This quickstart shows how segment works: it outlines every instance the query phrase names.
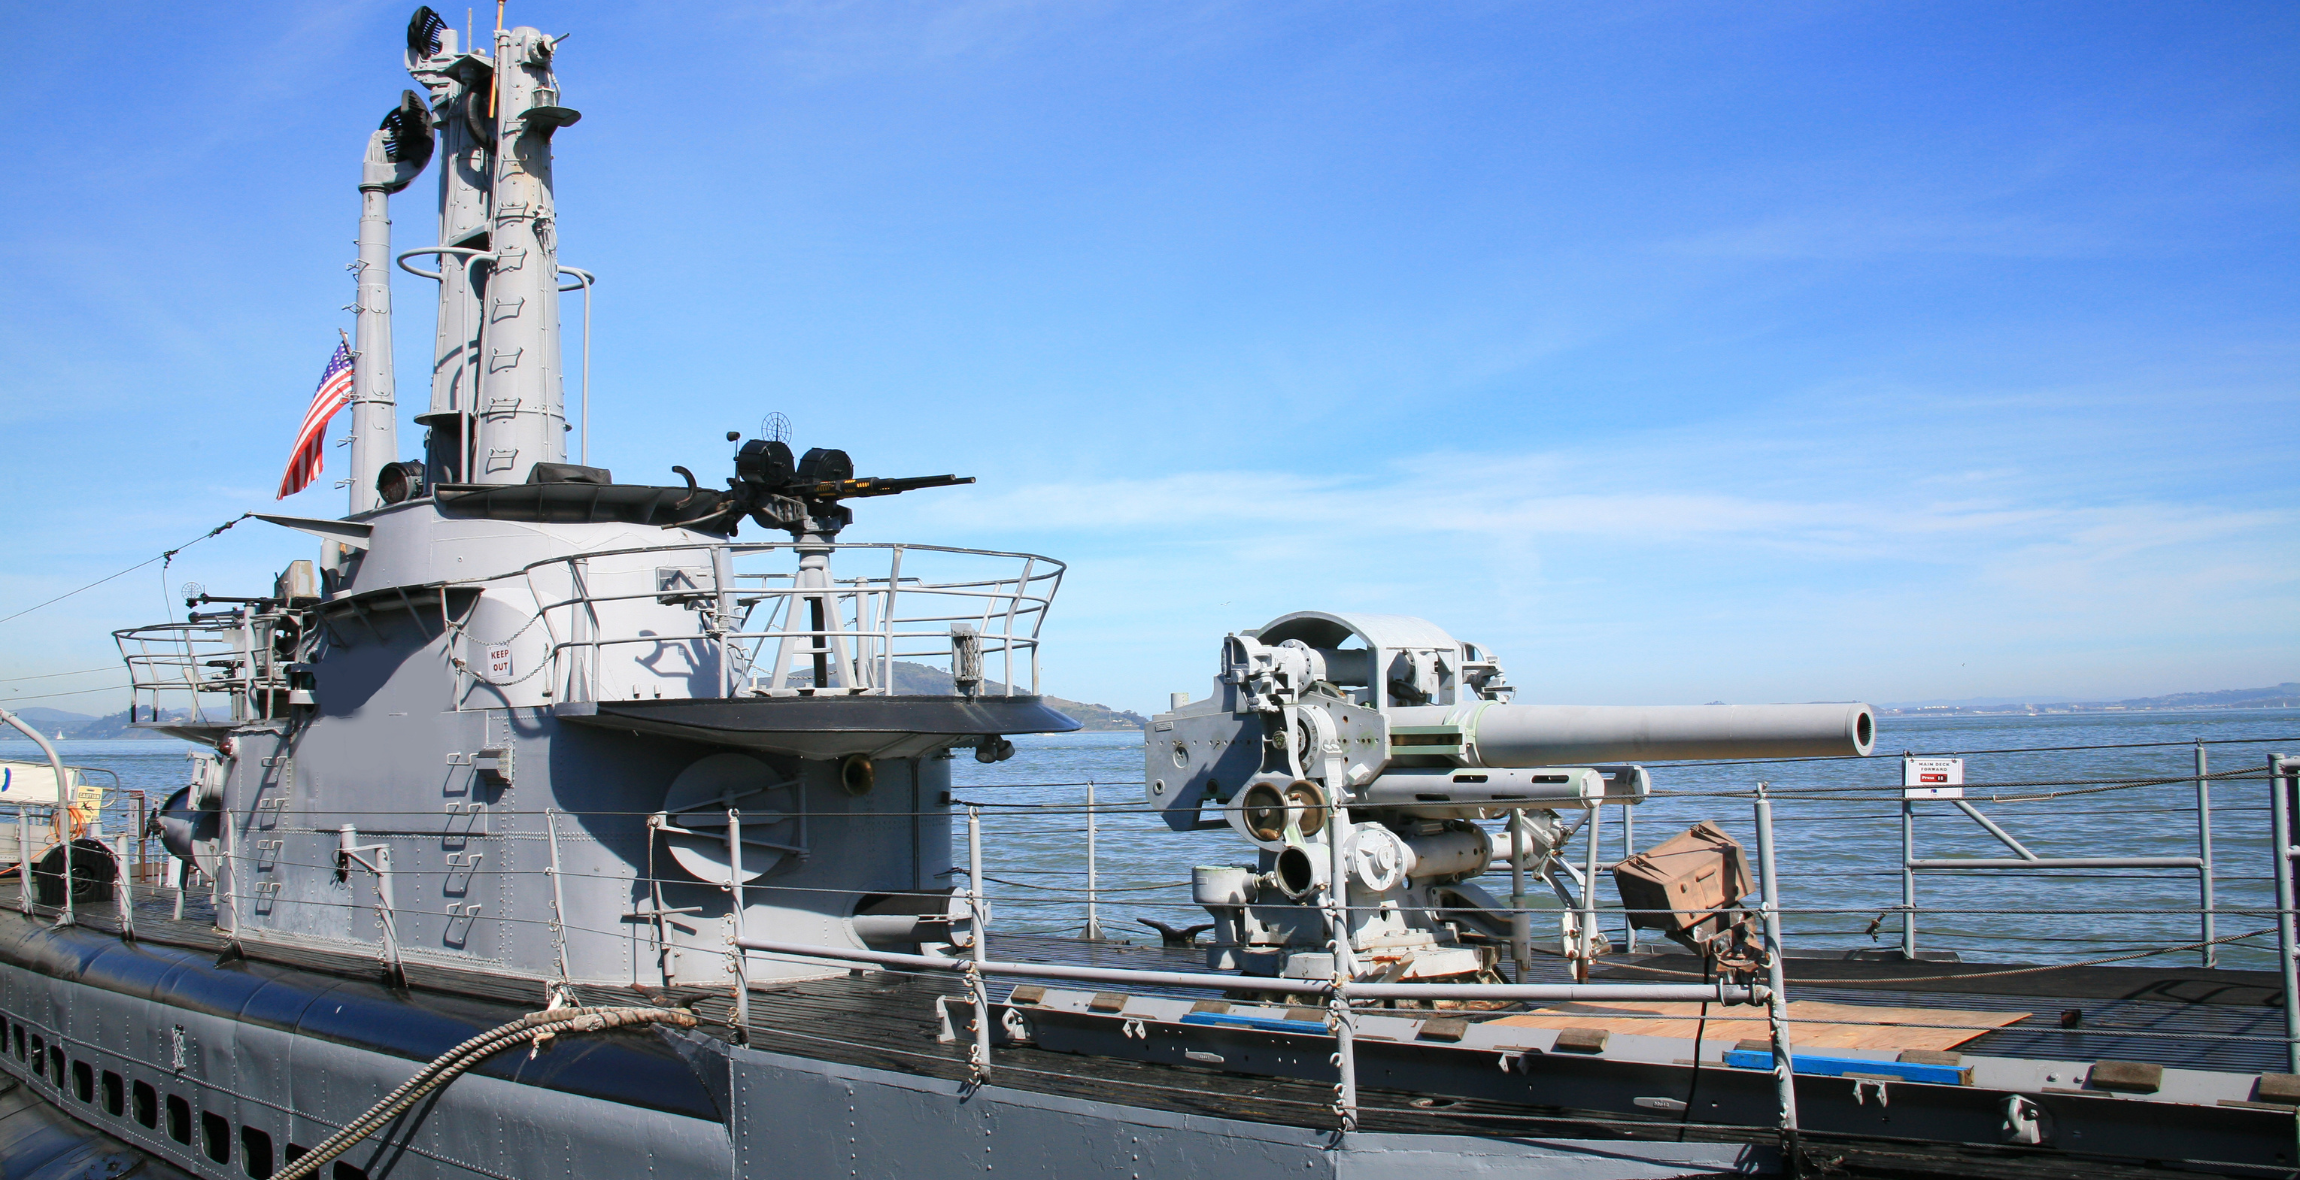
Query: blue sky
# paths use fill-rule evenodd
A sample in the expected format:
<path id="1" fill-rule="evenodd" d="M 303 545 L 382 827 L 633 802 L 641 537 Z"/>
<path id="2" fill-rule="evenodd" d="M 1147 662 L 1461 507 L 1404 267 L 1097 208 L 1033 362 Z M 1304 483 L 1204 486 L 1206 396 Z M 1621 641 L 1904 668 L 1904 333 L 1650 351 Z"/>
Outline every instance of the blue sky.
<path id="1" fill-rule="evenodd" d="M 868 504 L 852 536 L 1027 549 L 1072 563 L 1048 633 L 1047 683 L 1060 694 L 1145 710 L 1208 681 L 1220 635 L 1301 608 L 1419 613 L 1498 651 L 1528 701 L 1649 702 L 2127 696 L 2300 680 L 2300 385 L 2294 266 L 2300 228 L 2300 8 L 2276 4 L 921 3 L 632 6 L 513 2 L 510 20 L 572 34 L 558 60 L 567 101 L 586 116 L 558 137 L 562 261 L 598 271 L 592 459 L 637 482 L 726 468 L 724 433 L 785 412 L 801 445 L 844 445 L 867 474 L 964 472 L 982 483 Z M 407 82 L 397 54 L 408 5 L 124 6 L 13 6 L 2 15 L 20 98 L 0 144 L 0 431 L 7 440 L 0 616 L 149 556 L 271 499 L 294 427 L 345 315 L 363 139 Z M 148 569 L 0 628 L 0 701 L 106 711 L 118 675 L 14 679 L 112 666 L 108 629 L 161 617 L 162 577 Z M 185 552 L 165 579 L 259 589 L 307 539 L 253 522 Z M 402 407 L 421 401 L 430 336 L 428 283 L 396 277 Z M 393 205 L 399 248 L 432 242 L 429 175 Z M 323 481 L 286 510 L 336 515 L 344 494 Z"/>

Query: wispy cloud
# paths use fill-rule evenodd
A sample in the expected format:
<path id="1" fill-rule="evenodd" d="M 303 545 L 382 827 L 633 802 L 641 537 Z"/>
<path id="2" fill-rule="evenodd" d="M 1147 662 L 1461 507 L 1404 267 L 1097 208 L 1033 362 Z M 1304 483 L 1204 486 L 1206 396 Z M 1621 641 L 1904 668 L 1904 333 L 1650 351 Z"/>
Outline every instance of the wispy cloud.
<path id="1" fill-rule="evenodd" d="M 1934 255 L 2061 260 L 2097 257 L 2118 251 L 2123 245 L 2120 235 L 2096 227 L 2023 216 L 1952 216 L 1856 210 L 1830 210 L 1769 217 L 1658 243 L 1656 251 L 1694 256 L 1758 261 L 1785 260 L 1867 261 L 1898 256 Z"/>
<path id="2" fill-rule="evenodd" d="M 1574 664 L 1580 690 L 1614 699 L 1683 695 L 1691 685 L 1798 700 L 1830 693 L 1900 699 L 1962 689 L 1936 676 L 1934 652 L 1987 648 L 2000 678 L 2045 691 L 2063 686 L 2050 662 L 2025 649 L 2069 644 L 2222 645 L 2245 626 L 2263 661 L 2300 656 L 2300 625 L 2274 620 L 2300 587 L 2300 510 L 2131 496 L 2104 501 L 2101 489 L 1993 466 L 1947 488 L 1928 465 L 1875 466 L 1850 482 L 1828 467 L 1779 463 L 1754 480 L 1715 477 L 1717 456 L 1766 451 L 1760 438 L 1640 438 L 1634 465 L 1577 451 L 1483 456 L 1455 451 L 1399 459 L 1362 474 L 1295 474 L 1248 468 L 1061 481 L 918 502 L 883 523 L 911 535 L 980 531 L 984 522 L 1077 565 L 1064 636 L 1127 669 L 1056 657 L 1053 664 L 1082 687 L 1136 700 L 1144 672 L 1183 683 L 1219 634 L 1289 609 L 1362 609 L 1424 614 L 1521 660 L 1545 654 Z M 2154 687 L 2136 667 L 2132 691 Z"/>

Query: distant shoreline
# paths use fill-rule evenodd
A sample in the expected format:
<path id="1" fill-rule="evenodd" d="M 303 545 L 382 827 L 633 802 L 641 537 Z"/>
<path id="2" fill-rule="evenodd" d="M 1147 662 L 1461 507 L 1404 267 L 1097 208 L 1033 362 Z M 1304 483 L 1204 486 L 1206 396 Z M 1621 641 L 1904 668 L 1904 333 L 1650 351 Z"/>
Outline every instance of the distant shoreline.
<path id="1" fill-rule="evenodd" d="M 1913 708 L 1877 708 L 1879 718 L 2024 717 L 2061 717 L 2181 715 L 2256 712 L 2300 712 L 2300 704 L 2262 704 L 2256 705 L 2132 707 L 2124 706 L 1933 706 Z"/>

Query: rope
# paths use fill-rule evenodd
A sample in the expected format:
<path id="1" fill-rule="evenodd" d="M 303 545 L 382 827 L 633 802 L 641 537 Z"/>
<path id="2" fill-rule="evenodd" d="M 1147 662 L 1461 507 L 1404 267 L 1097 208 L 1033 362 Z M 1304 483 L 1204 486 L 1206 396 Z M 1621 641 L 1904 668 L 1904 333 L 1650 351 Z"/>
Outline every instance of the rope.
<path id="1" fill-rule="evenodd" d="M 96 672 L 116 670 L 117 665 L 107 665 L 102 667 L 83 670 L 0 679 L 0 683 L 16 683 L 33 680 L 60 678 L 78 675 L 91 674 Z"/>
<path id="2" fill-rule="evenodd" d="M 197 538 L 100 579 L 4 617 L 0 617 L 0 624 L 11 621 L 157 562 L 168 563 L 184 549 L 220 534 L 253 515 L 251 512 L 243 514 L 214 528 Z"/>
<path id="3" fill-rule="evenodd" d="M 2135 959 L 2182 952 L 2256 937 L 2273 932 L 2273 927 L 2241 934 L 2225 936 L 2178 946 L 2164 947 L 2092 960 L 2004 970 L 1923 976 L 1834 980 L 1807 980 L 1811 985 L 1893 983 L 1920 983 L 2020 975 L 2065 969 L 2096 966 Z M 1609 966 L 1615 969 L 1689 978 L 1699 978 L 1699 973 L 1670 970 L 1634 964 L 1617 963 Z"/>
<path id="4" fill-rule="evenodd" d="M 682 1010 L 640 1007 L 570 1008 L 536 1012 L 468 1039 L 440 1056 L 361 1116 L 274 1175 L 275 1180 L 304 1180 L 348 1149 L 481 1060 L 523 1041 L 540 1047 L 556 1034 L 590 1032 L 649 1024 L 669 1024 L 691 1029 L 698 1022 L 692 1013 Z"/>

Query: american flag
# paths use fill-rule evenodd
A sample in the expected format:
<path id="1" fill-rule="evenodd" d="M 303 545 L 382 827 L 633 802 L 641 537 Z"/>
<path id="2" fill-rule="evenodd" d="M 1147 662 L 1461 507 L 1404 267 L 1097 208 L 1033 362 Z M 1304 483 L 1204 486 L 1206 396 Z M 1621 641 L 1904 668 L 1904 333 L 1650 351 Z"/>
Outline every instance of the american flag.
<path id="1" fill-rule="evenodd" d="M 334 353 L 324 371 L 321 380 L 302 422 L 277 497 L 283 499 L 308 487 L 322 471 L 325 428 L 334 413 L 351 400 L 354 384 L 354 362 L 346 340 Z"/>

